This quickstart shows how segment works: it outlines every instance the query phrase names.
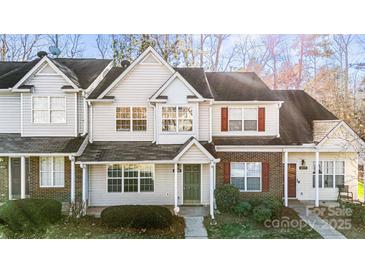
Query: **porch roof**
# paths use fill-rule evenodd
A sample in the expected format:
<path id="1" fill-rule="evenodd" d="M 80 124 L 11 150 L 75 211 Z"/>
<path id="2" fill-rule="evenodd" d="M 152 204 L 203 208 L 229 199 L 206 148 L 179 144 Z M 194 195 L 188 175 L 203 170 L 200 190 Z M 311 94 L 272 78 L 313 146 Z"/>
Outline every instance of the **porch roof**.
<path id="1" fill-rule="evenodd" d="M 86 137 L 23 137 L 19 134 L 9 133 L 11 134 L 0 134 L 0 154 L 22 154 L 20 153 L 29 154 L 58 153 L 65 154 L 78 152 L 79 149 Z"/>
<path id="2" fill-rule="evenodd" d="M 147 141 L 100 141 L 89 143 L 81 156 L 77 158 L 77 161 L 82 162 L 116 162 L 121 161 L 126 162 L 128 161 L 132 162 L 145 161 L 171 161 L 191 142 L 190 138 L 185 144 L 157 144 Z M 205 142 L 200 142 L 214 158 L 214 146 Z"/>

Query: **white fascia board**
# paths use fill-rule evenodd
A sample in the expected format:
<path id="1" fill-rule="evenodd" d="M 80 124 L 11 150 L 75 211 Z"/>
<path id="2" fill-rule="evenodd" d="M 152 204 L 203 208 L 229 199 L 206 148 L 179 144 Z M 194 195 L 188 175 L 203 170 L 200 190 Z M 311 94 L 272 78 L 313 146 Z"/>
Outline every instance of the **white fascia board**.
<path id="1" fill-rule="evenodd" d="M 75 153 L 0 153 L 0 157 L 19 157 L 23 156 L 27 157 L 34 156 L 54 157 L 62 156 L 63 157 L 70 156 L 74 156 L 77 154 Z"/>
<path id="2" fill-rule="evenodd" d="M 196 145 L 201 152 L 211 161 L 219 162 L 221 160 L 219 159 L 215 159 L 200 143 L 195 139 L 194 139 L 176 156 L 174 159 L 175 162 L 179 162 L 179 160 L 185 153 L 187 151 L 193 146 L 191 145 Z"/>
<path id="3" fill-rule="evenodd" d="M 157 98 L 173 81 L 177 78 L 181 81 L 182 81 L 185 86 L 197 97 L 199 101 L 204 101 L 204 99 L 186 80 L 182 77 L 180 73 L 176 72 L 160 87 L 150 99 L 152 101 L 157 100 Z M 192 100 L 194 100 L 193 98 Z M 197 100 L 196 98 L 195 100 Z"/>
<path id="4" fill-rule="evenodd" d="M 150 53 L 151 53 L 164 65 L 169 69 L 172 74 L 176 71 L 151 47 L 148 47 L 138 58 L 134 60 L 120 76 L 102 93 L 98 96 L 98 99 L 102 98 L 107 94 L 109 93 L 111 89 L 119 83 L 134 67 L 138 64 Z"/>
<path id="5" fill-rule="evenodd" d="M 355 139 L 360 143 L 358 144 L 362 147 L 365 147 L 365 143 L 362 139 L 346 122 L 342 121 L 340 121 L 338 125 L 336 125 L 332 130 L 331 128 L 330 132 L 325 135 L 322 140 L 318 143 L 318 147 L 320 147 L 324 144 L 327 139 L 331 139 L 330 138 L 339 127 L 343 126 L 349 131 L 351 135 L 355 137 Z"/>
<path id="6" fill-rule="evenodd" d="M 90 102 L 91 103 L 95 102 L 100 103 L 111 103 L 115 101 L 115 99 L 86 99 L 86 102 Z"/>
<path id="7" fill-rule="evenodd" d="M 218 101 L 214 100 L 213 103 L 213 104 L 218 105 L 236 104 L 281 104 L 285 102 L 283 101 L 260 101 L 256 100 L 248 101 Z"/>
<path id="8" fill-rule="evenodd" d="M 123 164 L 127 164 L 131 163 L 136 164 L 172 164 L 176 163 L 172 160 L 163 160 L 149 161 L 145 160 L 147 161 L 77 161 L 76 164 L 98 165 L 104 165 Z"/>
<path id="9" fill-rule="evenodd" d="M 84 97 L 87 98 L 98 84 L 103 80 L 105 76 L 114 65 L 114 61 L 112 60 L 103 70 L 89 86 L 84 91 L 86 96 Z"/>
<path id="10" fill-rule="evenodd" d="M 55 70 L 57 74 L 62 76 L 70 85 L 76 89 L 80 89 L 61 71 L 60 71 L 58 67 L 46 56 L 44 56 L 28 73 L 24 76 L 23 77 L 13 88 L 14 89 L 16 89 L 30 77 L 33 73 L 37 71 L 39 67 L 45 63 L 46 63 L 51 66 L 51 68 Z"/>
<path id="11" fill-rule="evenodd" d="M 221 145 L 223 146 L 215 146 L 216 151 L 219 152 L 286 152 L 284 151 L 291 152 L 313 152 L 313 153 L 317 151 L 322 152 L 350 153 L 355 152 L 357 151 L 353 150 L 350 150 L 337 147 L 331 147 L 321 148 L 314 145 L 310 146 L 225 146 Z"/>

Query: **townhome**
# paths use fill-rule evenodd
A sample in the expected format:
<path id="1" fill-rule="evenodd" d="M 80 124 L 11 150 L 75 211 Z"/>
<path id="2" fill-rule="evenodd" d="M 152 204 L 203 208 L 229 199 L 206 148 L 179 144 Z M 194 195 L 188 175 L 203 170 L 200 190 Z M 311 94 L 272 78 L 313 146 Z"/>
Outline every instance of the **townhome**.
<path id="1" fill-rule="evenodd" d="M 210 213 L 214 219 L 214 189 L 220 184 L 231 184 L 238 188 L 244 197 L 258 196 L 263 197 L 275 196 L 283 199 L 286 207 L 291 199 L 311 201 L 318 207 L 321 201 L 338 199 L 338 189 L 344 186 L 357 199 L 358 154 L 364 143 L 348 125 L 339 119 L 302 90 L 270 90 L 254 72 L 207 72 L 200 68 L 180 68 L 170 66 L 151 46 L 131 63 L 124 60 L 120 66 L 114 66 L 110 60 L 51 58 L 42 54 L 34 61 L 22 63 L 12 62 L 0 63 L 0 201 L 29 197 L 57 199 L 66 202 L 83 201 L 85 206 L 92 207 L 128 204 L 148 204 L 172 206 L 177 213 L 181 206 L 200 205 L 209 207 Z"/>

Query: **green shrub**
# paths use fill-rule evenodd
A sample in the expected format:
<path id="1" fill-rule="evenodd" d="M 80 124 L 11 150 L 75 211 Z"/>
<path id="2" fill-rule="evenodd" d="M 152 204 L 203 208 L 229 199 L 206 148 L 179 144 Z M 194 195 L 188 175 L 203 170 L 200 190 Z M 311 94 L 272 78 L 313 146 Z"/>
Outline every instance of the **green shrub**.
<path id="1" fill-rule="evenodd" d="M 253 210 L 253 217 L 257 222 L 262 223 L 267 220 L 271 219 L 272 215 L 272 210 L 269 208 L 263 205 L 257 205 Z"/>
<path id="2" fill-rule="evenodd" d="M 365 207 L 361 205 L 355 204 L 347 203 L 344 205 L 348 208 L 351 208 L 352 211 L 351 216 L 352 222 L 355 224 L 360 224 L 365 225 Z"/>
<path id="3" fill-rule="evenodd" d="M 101 214 L 101 218 L 103 223 L 111 227 L 117 227 L 140 228 L 165 228 L 170 227 L 173 221 L 173 216 L 170 210 L 164 207 L 160 206 L 138 205 L 128 205 L 124 206 L 117 206 L 109 207 L 103 210 Z"/>
<path id="4" fill-rule="evenodd" d="M 4 223 L 8 225 L 11 230 L 18 232 L 25 232 L 34 231 L 40 229 L 46 225 L 54 223 L 61 219 L 61 210 L 62 206 L 61 203 L 55 200 L 45 199 L 23 199 L 19 200 L 12 200 L 7 202 L 0 207 L 0 218 Z"/>
<path id="5" fill-rule="evenodd" d="M 225 212 L 232 212 L 234 208 L 237 204 L 238 203 L 240 198 L 240 194 L 239 190 L 235 187 L 227 184 L 228 185 L 222 185 L 216 188 L 215 193 L 215 195 L 217 207 L 220 211 Z"/>
<path id="6" fill-rule="evenodd" d="M 263 200 L 262 204 L 266 207 L 270 209 L 272 214 L 272 217 L 276 217 L 280 216 L 281 210 L 282 212 L 283 204 L 283 203 L 281 199 L 273 197 L 269 197 L 264 199 Z"/>
<path id="7" fill-rule="evenodd" d="M 262 204 L 263 203 L 263 199 L 258 197 L 250 197 L 248 200 L 248 201 L 251 205 L 253 208 L 257 206 Z"/>
<path id="8" fill-rule="evenodd" d="M 234 208 L 234 213 L 240 216 L 247 216 L 251 213 L 252 207 L 250 203 L 246 201 L 242 201 L 244 202 L 239 202 Z"/>

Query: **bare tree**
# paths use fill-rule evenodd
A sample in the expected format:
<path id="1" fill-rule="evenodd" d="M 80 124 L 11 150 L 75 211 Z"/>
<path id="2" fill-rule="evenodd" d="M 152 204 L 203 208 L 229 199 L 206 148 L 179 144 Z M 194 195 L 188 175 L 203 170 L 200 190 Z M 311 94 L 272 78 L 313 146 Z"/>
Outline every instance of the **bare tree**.
<path id="1" fill-rule="evenodd" d="M 105 59 L 108 55 L 110 51 L 111 47 L 111 36 L 107 35 L 99 35 L 101 34 L 97 35 L 96 42 L 98 51 L 102 59 Z"/>
<path id="2" fill-rule="evenodd" d="M 0 40 L 1 44 L 0 51 L 0 61 L 4 61 L 6 60 L 6 56 L 8 51 L 7 39 L 7 35 L 6 34 L 2 34 Z"/>
<path id="3" fill-rule="evenodd" d="M 73 35 L 68 35 L 66 39 L 69 40 L 65 43 L 67 44 L 66 49 L 66 53 L 64 54 L 68 57 L 73 58 L 78 57 L 82 57 L 83 53 L 85 49 L 82 41 L 82 37 L 80 34 L 77 34 Z"/>

